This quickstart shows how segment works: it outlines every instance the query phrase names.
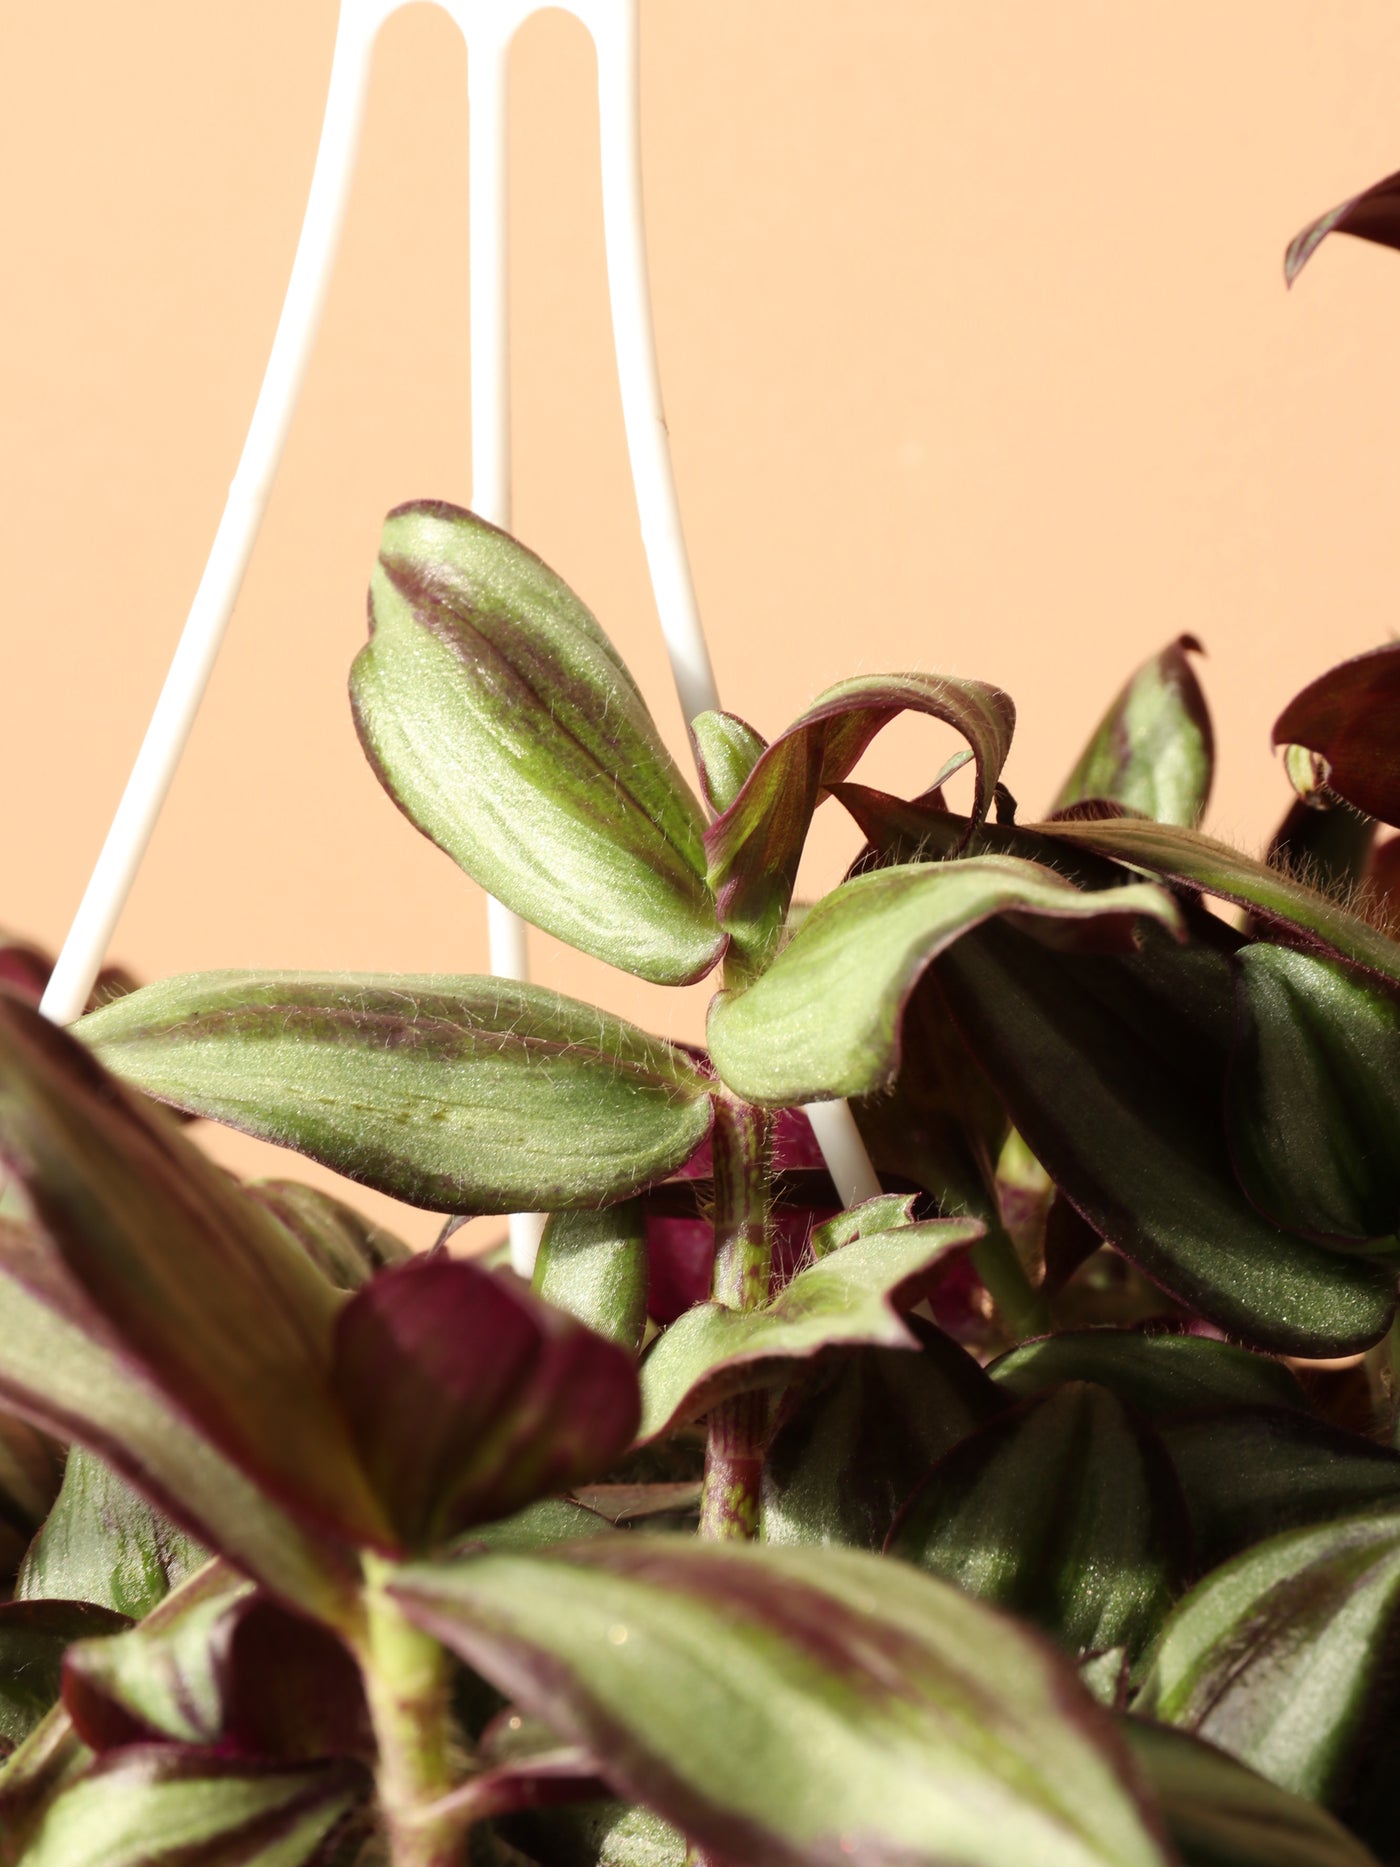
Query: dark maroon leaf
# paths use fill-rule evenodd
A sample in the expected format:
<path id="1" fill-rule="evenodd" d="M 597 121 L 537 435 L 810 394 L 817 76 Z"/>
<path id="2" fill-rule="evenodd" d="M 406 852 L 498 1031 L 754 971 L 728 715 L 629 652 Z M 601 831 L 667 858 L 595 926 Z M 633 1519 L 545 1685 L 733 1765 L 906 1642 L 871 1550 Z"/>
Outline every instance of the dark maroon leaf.
<path id="1" fill-rule="evenodd" d="M 1343 202 L 1311 222 L 1292 238 L 1286 251 L 1284 266 L 1286 283 L 1290 286 L 1324 239 L 1333 232 L 1340 232 L 1381 245 L 1400 248 L 1400 173 L 1389 176 Z"/>
<path id="2" fill-rule="evenodd" d="M 1094 1228 L 1192 1309 L 1259 1346 L 1295 1353 L 1341 1354 L 1375 1341 L 1386 1325 L 1393 1303 L 1392 1279 L 1372 1263 L 1338 1256 L 1266 1222 L 1246 1199 L 1236 1180 L 1226 1144 L 1222 1096 L 1235 1020 L 1230 961 L 1202 946 L 1179 947 L 1148 926 L 1139 955 L 1094 958 L 1051 952 L 1019 930 L 991 925 L 964 939 L 935 965 L 939 984 L 973 1054 L 1003 1099 L 1014 1124 L 1057 1183 Z"/>
<path id="3" fill-rule="evenodd" d="M 8 1233 L 4 1256 L 8 1273 L 136 1368 L 218 1448 L 297 1515 L 355 1542 L 384 1546 L 389 1535 L 329 1388 L 330 1342 L 339 1297 L 288 1235 L 179 1132 L 176 1125 L 119 1084 L 82 1045 L 10 995 L 0 995 L 0 1155 L 25 1191 L 39 1229 L 32 1241 Z"/>
<path id="4" fill-rule="evenodd" d="M 1273 745 L 1300 744 L 1326 760 L 1326 786 L 1358 810 L 1391 825 L 1400 825 L 1400 643 L 1393 643 L 1343 662 L 1315 680 L 1290 702 L 1273 726 Z M 1400 196 L 1394 205 L 1400 233 Z"/>
<path id="5" fill-rule="evenodd" d="M 399 1535 L 413 1548 L 427 1548 L 480 1523 L 509 1515 L 538 1497 L 599 1476 L 633 1438 L 640 1413 L 636 1375 L 629 1355 L 505 1277 L 436 1254 L 383 1271 L 355 1295 L 342 1311 L 336 1334 L 334 1382 L 362 1459 Z"/>
<path id="6" fill-rule="evenodd" d="M 1326 1522 L 1371 1505 L 1400 1507 L 1400 1454 L 1296 1409 L 1238 1404 L 1161 1420 L 1158 1425 L 1186 1496 L 1195 1540 L 1198 1569 L 1203 1572 L 1264 1539 L 1301 1526 Z"/>

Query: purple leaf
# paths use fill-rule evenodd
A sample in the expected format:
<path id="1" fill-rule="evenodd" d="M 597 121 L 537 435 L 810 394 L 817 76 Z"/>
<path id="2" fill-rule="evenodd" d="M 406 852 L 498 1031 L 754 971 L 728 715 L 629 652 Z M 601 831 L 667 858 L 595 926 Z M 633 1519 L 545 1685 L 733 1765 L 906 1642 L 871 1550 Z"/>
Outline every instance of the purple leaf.
<path id="1" fill-rule="evenodd" d="M 1400 825 L 1400 643 L 1392 643 L 1339 664 L 1311 683 L 1290 702 L 1273 725 L 1273 745 L 1301 745 L 1326 761 L 1325 781 L 1329 789 L 1362 812 L 1390 825 Z M 1395 200 L 1397 236 L 1400 240 L 1400 197 Z"/>
<path id="2" fill-rule="evenodd" d="M 400 1536 L 413 1548 L 428 1548 L 479 1524 L 509 1515 L 537 1498 L 600 1475 L 632 1440 L 639 1415 L 637 1383 L 630 1355 L 507 1279 L 468 1262 L 433 1256 L 383 1271 L 351 1299 L 341 1316 L 336 1335 L 335 1384 L 361 1456 Z"/>
<path id="3" fill-rule="evenodd" d="M 1343 232 L 1374 243 L 1400 249 L 1400 173 L 1395 173 L 1351 197 L 1311 222 L 1292 238 L 1286 251 L 1284 266 L 1286 283 L 1290 286 L 1325 238 L 1333 232 Z"/>

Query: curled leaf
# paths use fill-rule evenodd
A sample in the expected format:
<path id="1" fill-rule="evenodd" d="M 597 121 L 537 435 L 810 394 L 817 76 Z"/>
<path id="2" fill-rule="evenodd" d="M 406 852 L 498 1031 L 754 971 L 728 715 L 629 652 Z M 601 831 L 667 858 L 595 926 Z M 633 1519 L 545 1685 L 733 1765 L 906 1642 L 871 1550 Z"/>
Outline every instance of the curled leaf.
<path id="1" fill-rule="evenodd" d="M 1341 203 L 1305 226 L 1290 242 L 1285 255 L 1285 282 L 1290 286 L 1321 243 L 1332 232 L 1341 232 L 1382 245 L 1400 248 L 1400 177 L 1399 173 L 1387 177 Z"/>
<path id="2" fill-rule="evenodd" d="M 972 747 L 976 768 L 973 820 L 986 816 L 1011 742 L 1016 712 L 1009 698 L 997 688 L 976 681 L 910 674 L 853 678 L 830 689 L 760 755 L 734 801 L 705 834 L 709 878 L 717 900 L 721 922 L 731 936 L 738 956 L 751 971 L 760 971 L 780 939 L 811 817 L 824 792 L 847 778 L 865 749 L 883 727 L 905 710 L 923 713 L 951 725 Z"/>
<path id="3" fill-rule="evenodd" d="M 1400 643 L 1392 643 L 1343 662 L 1318 678 L 1293 699 L 1274 724 L 1273 744 L 1301 745 L 1324 761 L 1326 787 L 1358 810 L 1387 824 L 1400 825 Z M 1397 212 L 1397 232 L 1400 236 L 1400 216 Z"/>
<path id="4" fill-rule="evenodd" d="M 688 1310 L 657 1339 L 641 1364 L 642 1408 L 641 1439 L 653 1439 L 674 1425 L 703 1414 L 730 1395 L 783 1383 L 799 1364 L 834 1346 L 881 1346 L 913 1350 L 918 1345 L 899 1315 L 900 1298 L 911 1290 L 916 1302 L 927 1272 L 945 1254 L 980 1237 L 983 1228 L 976 1220 L 931 1220 L 875 1230 L 843 1244 L 798 1273 L 763 1305 L 743 1311 L 713 1301 Z"/>
<path id="5" fill-rule="evenodd" d="M 790 943 L 755 983 L 741 991 L 722 994 L 711 1006 L 707 1030 L 711 1058 L 724 1081 L 747 1101 L 775 1106 L 828 1097 L 870 1094 L 891 1084 L 899 1070 L 901 1015 L 918 979 L 934 958 L 995 915 L 1064 923 L 1071 933 L 1087 923 L 1090 939 L 1109 934 L 1130 939 L 1135 917 L 1149 917 L 1175 929 L 1179 920 L 1172 902 L 1157 888 L 1130 887 L 1085 894 L 1054 872 L 1012 857 L 987 856 L 936 864 L 917 863 L 873 871 L 841 884 L 812 908 Z"/>

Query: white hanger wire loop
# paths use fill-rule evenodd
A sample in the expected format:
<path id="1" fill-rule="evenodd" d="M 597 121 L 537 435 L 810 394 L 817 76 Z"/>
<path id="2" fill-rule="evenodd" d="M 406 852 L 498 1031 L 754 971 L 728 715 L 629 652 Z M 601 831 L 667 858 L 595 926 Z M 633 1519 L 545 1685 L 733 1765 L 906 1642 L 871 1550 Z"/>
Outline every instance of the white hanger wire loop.
<path id="1" fill-rule="evenodd" d="M 375 40 L 383 23 L 410 0 L 342 0 L 323 124 L 301 234 L 265 375 L 211 551 L 138 756 L 40 1007 L 56 1022 L 71 1023 L 84 1008 L 164 803 L 223 640 L 263 518 L 318 330 L 352 183 Z M 651 316 L 642 203 L 639 127 L 638 0 L 550 0 L 582 22 L 594 40 L 597 62 L 605 251 L 623 412 L 644 549 L 680 704 L 686 721 L 720 704 L 691 579 L 665 428 Z M 468 46 L 471 455 L 473 510 L 507 530 L 511 523 L 508 310 L 508 55 L 514 32 L 545 0 L 436 0 L 462 31 Z M 830 1170 L 846 1205 L 880 1190 L 847 1105 L 825 1102 L 808 1110 Z M 497 976 L 523 980 L 527 971 L 525 928 L 519 918 L 493 900 L 489 902 L 490 963 Z M 511 1222 L 512 1262 L 528 1275 L 543 1224 L 538 1215 L 515 1215 Z"/>

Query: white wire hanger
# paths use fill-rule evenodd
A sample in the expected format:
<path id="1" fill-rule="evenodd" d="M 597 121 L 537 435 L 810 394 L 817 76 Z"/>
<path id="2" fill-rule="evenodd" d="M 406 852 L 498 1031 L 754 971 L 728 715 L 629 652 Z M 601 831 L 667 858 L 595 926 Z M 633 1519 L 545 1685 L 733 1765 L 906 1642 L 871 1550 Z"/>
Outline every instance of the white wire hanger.
<path id="1" fill-rule="evenodd" d="M 679 701 L 686 721 L 720 705 L 687 557 L 662 408 L 648 284 L 640 166 L 638 0 L 435 0 L 460 28 L 468 47 L 471 469 L 473 511 L 507 531 L 511 523 L 508 300 L 508 54 L 513 35 L 526 18 L 549 7 L 573 14 L 589 31 L 596 49 L 605 252 L 625 428 L 644 550 Z M 88 999 L 188 739 L 251 557 L 317 334 L 353 177 L 375 42 L 382 24 L 411 0 L 341 0 L 326 107 L 304 220 L 264 379 L 204 572 L 126 788 L 42 1000 L 42 1012 L 60 1024 L 79 1017 Z M 806 1111 L 844 1204 L 853 1204 L 881 1190 L 849 1109 L 844 1102 L 824 1102 Z M 525 926 L 510 910 L 488 900 L 489 957 L 492 974 L 522 981 L 528 970 Z M 511 1261 L 528 1275 L 543 1223 L 537 1214 L 511 1219 Z"/>

